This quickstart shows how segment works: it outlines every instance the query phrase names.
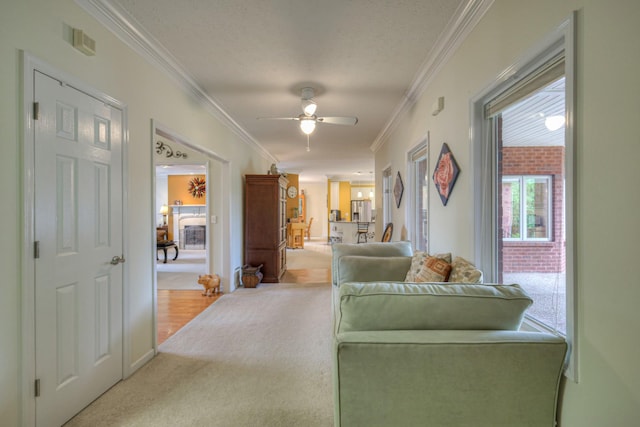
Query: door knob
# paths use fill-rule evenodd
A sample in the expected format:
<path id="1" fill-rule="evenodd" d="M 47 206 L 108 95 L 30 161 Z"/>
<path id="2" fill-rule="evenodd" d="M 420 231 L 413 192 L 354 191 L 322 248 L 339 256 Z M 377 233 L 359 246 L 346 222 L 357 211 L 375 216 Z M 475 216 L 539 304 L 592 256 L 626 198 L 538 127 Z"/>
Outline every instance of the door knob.
<path id="1" fill-rule="evenodd" d="M 115 256 L 111 259 L 110 263 L 113 265 L 116 265 L 120 263 L 124 263 L 125 261 L 124 257 L 116 256 Z"/>

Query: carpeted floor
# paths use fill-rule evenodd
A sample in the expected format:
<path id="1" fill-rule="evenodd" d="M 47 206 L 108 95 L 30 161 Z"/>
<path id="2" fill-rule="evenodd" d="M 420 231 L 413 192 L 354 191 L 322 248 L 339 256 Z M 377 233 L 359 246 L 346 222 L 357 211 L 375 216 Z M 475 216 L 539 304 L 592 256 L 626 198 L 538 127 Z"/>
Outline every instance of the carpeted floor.
<path id="1" fill-rule="evenodd" d="M 282 283 L 278 284 L 261 284 L 255 289 L 239 289 L 222 297 L 161 346 L 159 355 L 128 379 L 119 383 L 68 423 L 67 427 L 88 426 L 178 426 L 201 427 L 230 426 L 333 426 L 331 367 L 330 283 Z M 305 263 L 319 269 L 319 258 L 324 258 L 324 268 L 329 270 L 330 247 L 311 248 L 288 255 L 288 262 L 298 267 Z"/>
<path id="2" fill-rule="evenodd" d="M 207 268 L 205 261 L 206 254 L 206 250 L 180 250 L 178 258 L 174 262 L 173 258 L 174 254 L 172 249 L 169 249 L 169 256 L 166 264 L 162 262 L 163 258 L 162 252 L 159 252 L 160 259 L 157 263 L 157 283 L 158 289 L 180 290 L 185 289 L 203 289 L 197 282 L 199 275 L 206 274 Z"/>

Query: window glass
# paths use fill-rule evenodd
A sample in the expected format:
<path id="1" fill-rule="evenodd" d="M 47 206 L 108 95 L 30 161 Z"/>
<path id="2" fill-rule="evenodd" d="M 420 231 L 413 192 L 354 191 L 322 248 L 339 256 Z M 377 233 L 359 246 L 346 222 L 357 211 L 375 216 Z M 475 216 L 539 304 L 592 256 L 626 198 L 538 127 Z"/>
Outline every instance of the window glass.
<path id="1" fill-rule="evenodd" d="M 551 181 L 551 176 L 524 176 L 518 177 L 502 176 L 502 213 L 501 226 L 503 239 L 511 241 L 521 240 L 526 241 L 550 240 L 551 205 L 550 201 Z"/>
<path id="2" fill-rule="evenodd" d="M 407 206 L 409 218 L 411 240 L 415 251 L 428 251 L 428 180 L 427 173 L 428 167 L 427 146 L 425 141 L 409 153 L 408 161 L 409 171 L 408 171 L 410 195 L 407 199 Z"/>

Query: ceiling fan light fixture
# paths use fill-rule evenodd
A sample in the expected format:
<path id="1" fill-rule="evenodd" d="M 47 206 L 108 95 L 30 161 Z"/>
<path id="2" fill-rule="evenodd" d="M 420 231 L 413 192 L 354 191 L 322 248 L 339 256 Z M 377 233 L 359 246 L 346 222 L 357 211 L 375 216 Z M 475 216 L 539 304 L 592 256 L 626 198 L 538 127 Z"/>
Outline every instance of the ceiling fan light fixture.
<path id="1" fill-rule="evenodd" d="M 308 135 L 312 133 L 314 131 L 316 124 L 315 119 L 310 119 L 312 118 L 306 119 L 304 118 L 300 120 L 300 127 L 303 132 Z"/>
<path id="2" fill-rule="evenodd" d="M 309 117 L 313 116 L 315 113 L 317 108 L 317 104 L 311 99 L 303 99 L 302 102 L 302 108 L 305 115 Z"/>

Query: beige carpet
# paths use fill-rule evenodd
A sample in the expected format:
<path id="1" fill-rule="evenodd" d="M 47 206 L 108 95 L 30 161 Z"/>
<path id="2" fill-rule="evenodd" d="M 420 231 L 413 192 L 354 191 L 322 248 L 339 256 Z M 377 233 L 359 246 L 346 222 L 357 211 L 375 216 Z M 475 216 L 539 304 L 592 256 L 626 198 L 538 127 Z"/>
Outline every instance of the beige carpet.
<path id="1" fill-rule="evenodd" d="M 164 290 L 203 289 L 197 282 L 199 275 L 206 274 L 207 270 L 205 250 L 180 250 L 178 258 L 174 262 L 173 258 L 174 254 L 173 249 L 169 249 L 167 264 L 163 263 L 163 256 L 162 251 L 157 251 L 160 259 L 157 263 L 157 285 L 159 290 Z"/>
<path id="2" fill-rule="evenodd" d="M 160 347 L 160 354 L 130 378 L 118 384 L 69 422 L 66 426 L 190 426 L 212 427 L 217 426 L 333 426 L 331 369 L 330 284 L 283 284 L 262 284 L 256 289 L 239 289 L 221 298 Z M 298 250 L 288 258 L 295 265 L 304 264 L 303 257 L 317 263 L 320 253 L 328 269 L 328 247 L 315 251 L 310 249 Z"/>

